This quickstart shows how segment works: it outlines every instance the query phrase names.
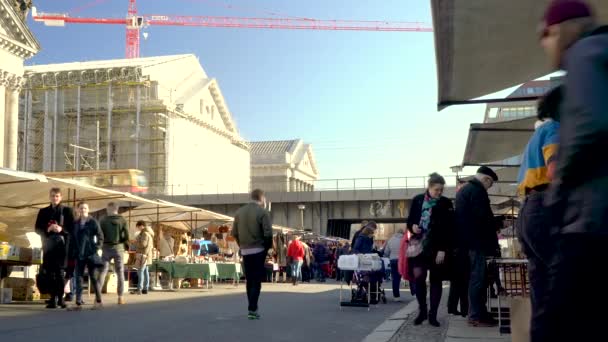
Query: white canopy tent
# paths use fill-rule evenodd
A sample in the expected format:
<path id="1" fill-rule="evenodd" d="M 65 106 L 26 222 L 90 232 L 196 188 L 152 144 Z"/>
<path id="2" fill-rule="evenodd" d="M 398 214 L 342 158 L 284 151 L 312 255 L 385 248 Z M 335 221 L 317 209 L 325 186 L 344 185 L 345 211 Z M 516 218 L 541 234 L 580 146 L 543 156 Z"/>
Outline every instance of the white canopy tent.
<path id="1" fill-rule="evenodd" d="M 439 110 L 451 105 L 468 103 L 472 99 L 497 92 L 552 73 L 538 43 L 537 29 L 549 0 L 431 0 L 436 51 L 438 82 L 438 106 Z M 586 0 L 593 6 L 601 23 L 608 23 L 608 0 Z"/>
<path id="2" fill-rule="evenodd" d="M 49 178 L 42 175 L 5 169 L 0 169 L 0 223 L 5 224 L 0 226 L 0 239 L 7 240 L 17 245 L 28 247 L 32 239 L 28 237 L 27 233 L 33 233 L 36 218 L 39 210 L 49 205 L 49 192 L 51 188 L 61 188 L 63 197 L 63 202 L 69 205 L 73 205 L 79 201 L 86 200 L 89 204 L 93 212 L 102 209 L 111 201 L 129 200 L 137 203 L 144 200 L 129 194 L 98 188 L 71 180 Z"/>

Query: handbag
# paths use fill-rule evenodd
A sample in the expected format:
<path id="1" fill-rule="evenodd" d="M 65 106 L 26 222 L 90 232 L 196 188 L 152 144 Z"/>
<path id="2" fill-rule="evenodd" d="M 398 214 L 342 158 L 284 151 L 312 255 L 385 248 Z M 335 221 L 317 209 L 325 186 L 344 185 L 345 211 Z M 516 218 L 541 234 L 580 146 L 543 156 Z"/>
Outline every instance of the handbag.
<path id="1" fill-rule="evenodd" d="M 144 254 L 138 253 L 137 253 L 135 257 L 134 267 L 138 269 L 142 269 L 147 263 L 147 258 Z"/>
<path id="2" fill-rule="evenodd" d="M 104 262 L 101 256 L 100 256 L 96 253 L 90 256 L 89 255 L 88 261 L 93 264 L 94 267 L 100 268 L 104 266 Z"/>
<path id="3" fill-rule="evenodd" d="M 406 256 L 409 258 L 413 258 L 418 256 L 423 252 L 422 239 L 412 238 L 409 241 L 408 246 L 406 252 Z"/>

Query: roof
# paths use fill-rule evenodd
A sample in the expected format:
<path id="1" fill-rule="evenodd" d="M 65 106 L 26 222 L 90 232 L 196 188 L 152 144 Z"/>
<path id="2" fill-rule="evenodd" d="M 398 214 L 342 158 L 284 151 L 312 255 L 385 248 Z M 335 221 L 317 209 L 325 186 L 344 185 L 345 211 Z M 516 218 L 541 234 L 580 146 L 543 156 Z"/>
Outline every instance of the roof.
<path id="1" fill-rule="evenodd" d="M 183 54 L 179 55 L 171 55 L 140 58 L 126 59 L 115 59 L 80 62 L 74 62 L 38 65 L 26 66 L 26 72 L 34 73 L 55 72 L 71 71 L 76 70 L 101 69 L 128 67 L 149 67 L 166 63 L 184 60 L 185 59 L 196 59 L 195 54 Z"/>
<path id="2" fill-rule="evenodd" d="M 439 0 L 431 0 L 434 26 L 438 84 L 438 104 L 439 110 L 459 101 L 466 101 L 509 88 L 551 73 L 537 38 L 537 26 L 549 0 L 453 0 L 449 1 Z M 608 21 L 608 0 L 587 0 L 594 6 L 600 22 L 604 23 Z"/>
<path id="3" fill-rule="evenodd" d="M 293 153 L 297 146 L 302 140 L 297 140 L 268 141 L 251 142 L 251 154 L 263 155 L 274 154 Z"/>

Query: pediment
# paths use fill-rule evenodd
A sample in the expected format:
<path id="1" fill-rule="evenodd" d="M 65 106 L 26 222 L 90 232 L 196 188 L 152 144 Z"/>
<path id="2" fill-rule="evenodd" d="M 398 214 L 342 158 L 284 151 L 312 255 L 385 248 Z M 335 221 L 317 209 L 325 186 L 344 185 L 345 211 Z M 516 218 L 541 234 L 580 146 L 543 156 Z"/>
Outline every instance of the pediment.
<path id="1" fill-rule="evenodd" d="M 21 19 L 22 12 L 18 12 L 14 6 L 15 0 L 0 0 L 0 40 L 8 51 L 25 58 L 29 58 L 35 54 L 40 50 L 40 45 L 22 18 Z"/>

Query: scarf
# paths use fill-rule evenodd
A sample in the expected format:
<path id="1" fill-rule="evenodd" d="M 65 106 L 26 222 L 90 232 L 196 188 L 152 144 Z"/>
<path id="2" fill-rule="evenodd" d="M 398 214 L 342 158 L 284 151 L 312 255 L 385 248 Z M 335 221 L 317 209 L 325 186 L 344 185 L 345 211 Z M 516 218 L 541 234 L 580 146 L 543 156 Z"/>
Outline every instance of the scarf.
<path id="1" fill-rule="evenodd" d="M 432 212 L 433 207 L 437 204 L 439 199 L 435 199 L 430 197 L 427 191 L 425 195 L 423 204 L 422 209 L 420 222 L 419 226 L 423 233 L 424 234 L 428 233 L 430 225 L 431 218 Z"/>

